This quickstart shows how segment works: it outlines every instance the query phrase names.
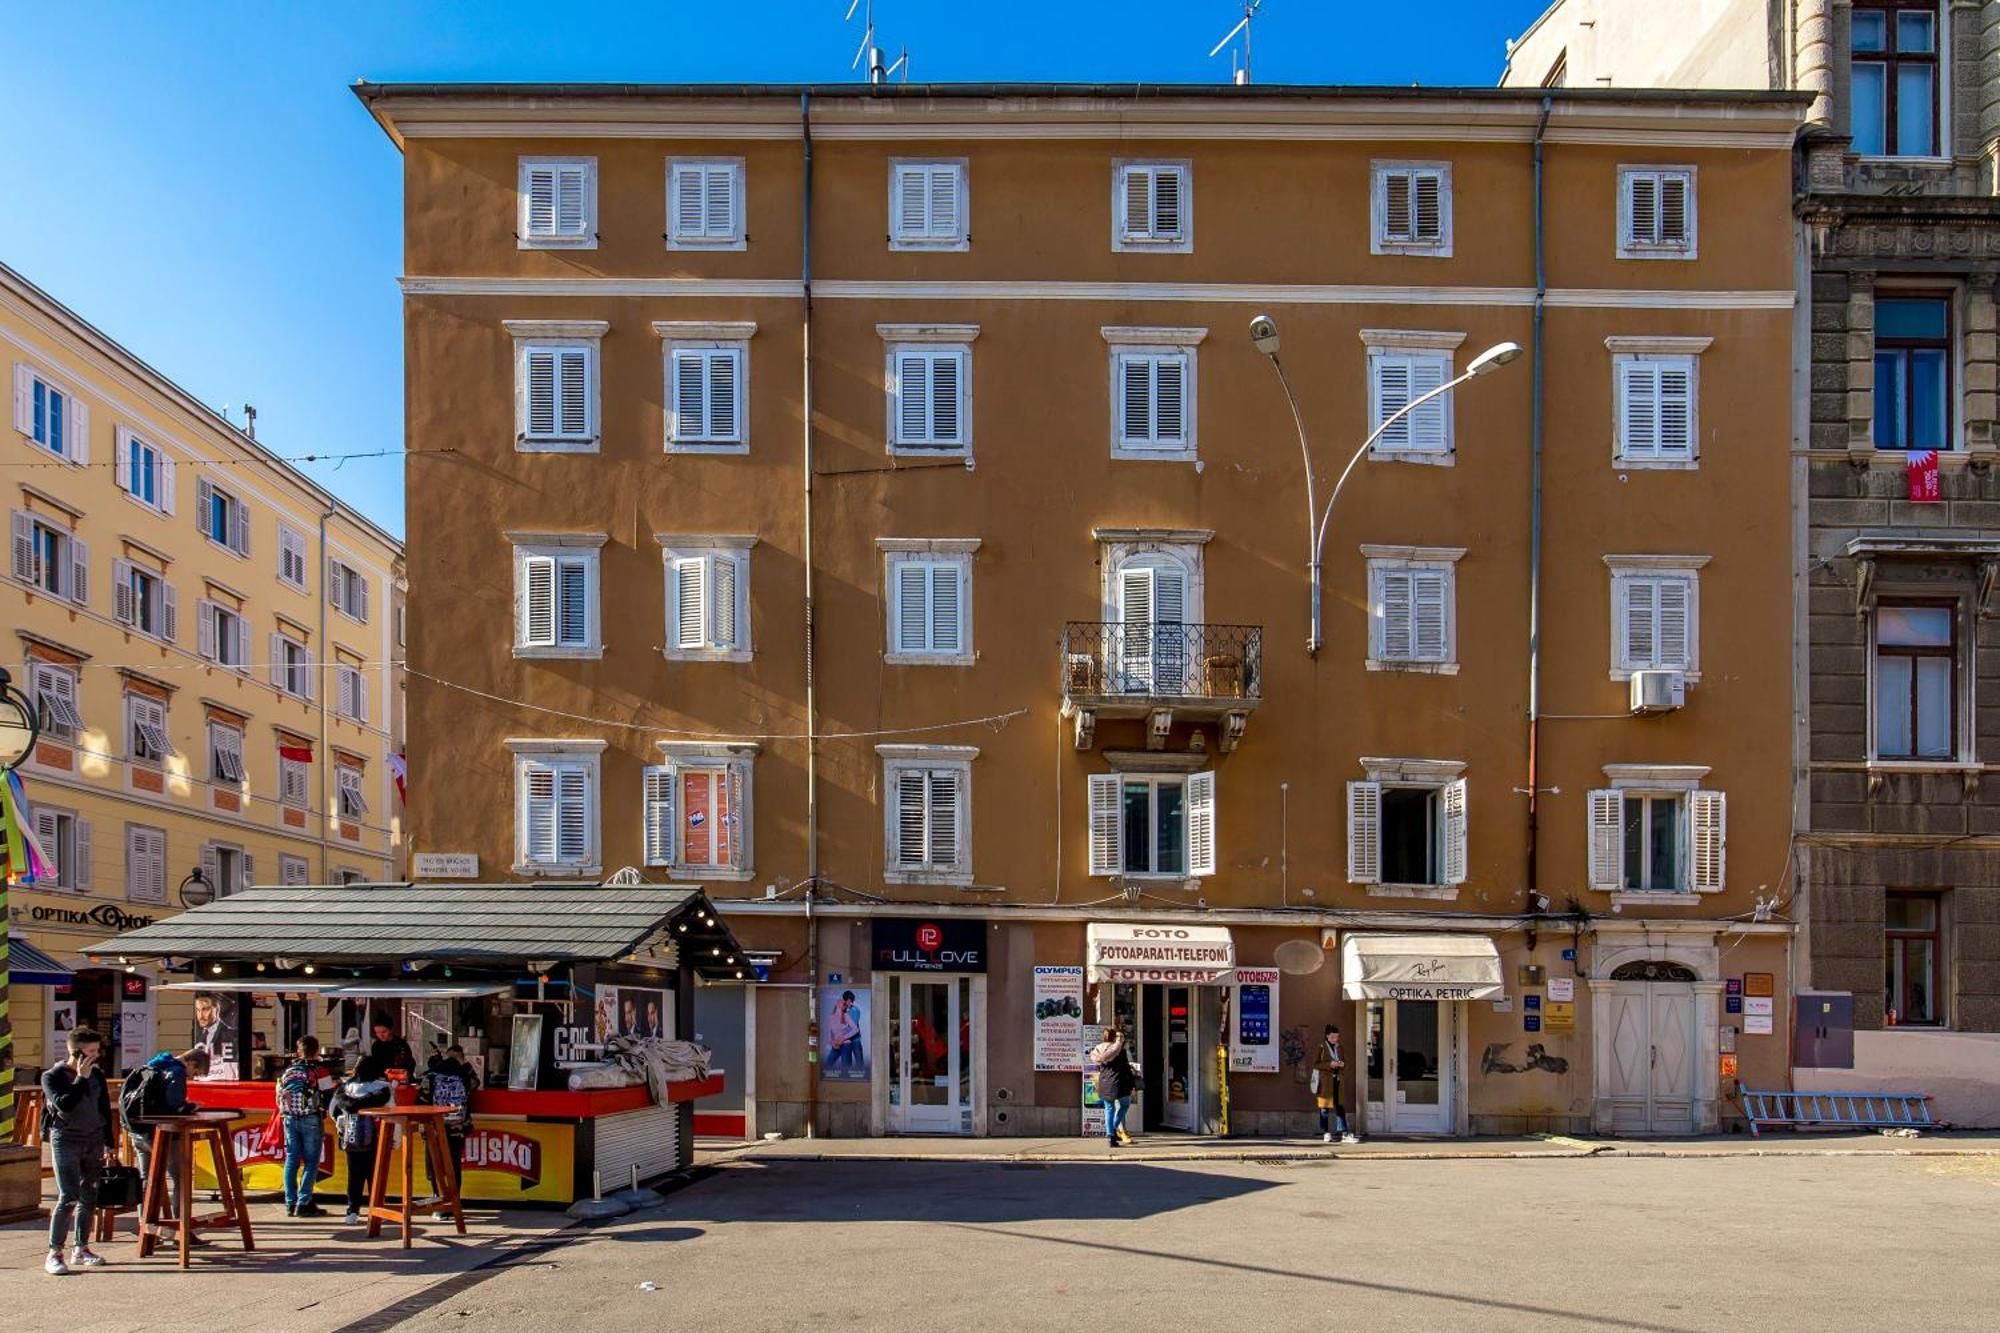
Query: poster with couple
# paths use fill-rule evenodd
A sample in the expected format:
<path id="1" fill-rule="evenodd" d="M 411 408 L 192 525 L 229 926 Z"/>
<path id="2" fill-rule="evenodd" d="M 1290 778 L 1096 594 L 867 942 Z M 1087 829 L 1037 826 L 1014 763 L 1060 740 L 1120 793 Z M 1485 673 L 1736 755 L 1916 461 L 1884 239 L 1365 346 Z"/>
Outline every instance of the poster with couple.
<path id="1" fill-rule="evenodd" d="M 826 986 L 821 989 L 819 1024 L 822 1055 L 821 1081 L 839 1081 L 868 1082 L 870 1075 L 867 1042 L 869 1027 L 869 992 L 865 989 L 842 986 Z"/>
<path id="2" fill-rule="evenodd" d="M 674 1035 L 670 999 L 665 989 L 618 986 L 599 988 L 596 1010 L 596 1038 L 600 1043 L 610 1036 L 667 1039 Z"/>

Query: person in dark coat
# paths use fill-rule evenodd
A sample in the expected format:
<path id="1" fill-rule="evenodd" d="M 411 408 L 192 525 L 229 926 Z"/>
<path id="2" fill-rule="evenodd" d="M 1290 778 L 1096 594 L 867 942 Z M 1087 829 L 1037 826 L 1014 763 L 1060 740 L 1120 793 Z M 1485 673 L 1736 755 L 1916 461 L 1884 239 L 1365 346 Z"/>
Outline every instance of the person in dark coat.
<path id="1" fill-rule="evenodd" d="M 372 1054 L 359 1061 L 351 1077 L 334 1091 L 328 1109 L 335 1123 L 338 1143 L 346 1156 L 348 1209 L 344 1220 L 349 1226 L 362 1222 L 361 1210 L 369 1206 L 370 1185 L 379 1141 L 379 1126 L 373 1119 L 357 1114 L 361 1110 L 390 1104 L 393 1093 L 392 1085 L 384 1077 L 384 1066 Z"/>
<path id="2" fill-rule="evenodd" d="M 400 1070 L 403 1077 L 414 1078 L 418 1067 L 411 1046 L 405 1038 L 397 1034 L 393 1025 L 386 1014 L 378 1013 L 373 1016 L 371 1027 L 373 1040 L 367 1055 L 380 1064 L 382 1071 Z"/>
<path id="3" fill-rule="evenodd" d="M 99 1172 L 110 1159 L 111 1105 L 107 1084 L 102 1073 L 102 1037 L 93 1028 L 73 1027 L 66 1034 L 66 1060 L 43 1074 L 42 1130 L 50 1147 L 57 1187 L 57 1201 L 50 1210 L 49 1241 L 44 1271 L 52 1275 L 67 1275 L 77 1268 L 100 1266 L 104 1262 L 87 1247 L 93 1218 L 92 1192 Z M 73 1225 L 74 1242 L 66 1261 L 63 1248 Z"/>
<path id="4" fill-rule="evenodd" d="M 1101 1042 L 1091 1050 L 1090 1057 L 1097 1068 L 1096 1092 L 1106 1109 L 1106 1137 L 1112 1146 L 1129 1145 L 1132 1141 L 1124 1126 L 1132 1097 L 1138 1086 L 1138 1075 L 1131 1062 L 1125 1034 L 1115 1028 L 1105 1028 Z"/>

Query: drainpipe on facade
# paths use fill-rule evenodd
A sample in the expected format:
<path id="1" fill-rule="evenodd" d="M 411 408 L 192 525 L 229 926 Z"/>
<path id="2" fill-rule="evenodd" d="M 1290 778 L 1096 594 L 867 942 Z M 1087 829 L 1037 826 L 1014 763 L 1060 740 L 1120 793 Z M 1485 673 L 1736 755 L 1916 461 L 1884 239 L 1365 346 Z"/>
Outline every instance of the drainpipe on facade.
<path id="1" fill-rule="evenodd" d="M 802 165 L 802 516 L 802 549 L 804 605 L 804 682 L 807 742 L 806 767 L 807 876 L 805 893 L 808 979 L 806 1034 L 807 1086 L 804 1135 L 816 1138 L 819 1088 L 819 1041 L 817 999 L 819 985 L 818 924 L 814 911 L 818 874 L 816 651 L 813 486 L 813 313 L 811 279 L 813 148 L 810 124 L 810 93 L 801 93 Z"/>
<path id="2" fill-rule="evenodd" d="M 1533 379 L 1532 388 L 1530 547 L 1527 710 L 1526 827 L 1526 911 L 1534 914 L 1539 898 L 1538 860 L 1539 738 L 1539 668 L 1541 603 L 1544 407 L 1544 323 L 1547 292 L 1544 217 L 1544 138 L 1552 107 L 1552 97 L 1544 95 L 1533 143 L 1534 233 L 1535 295 L 1532 316 Z"/>
<path id="3" fill-rule="evenodd" d="M 329 683 L 323 661 L 312 665 L 309 680 L 315 686 L 318 705 L 318 751 L 314 758 L 318 770 L 319 808 L 316 819 L 319 856 L 319 883 L 324 885 L 330 882 L 327 818 L 332 813 L 328 785 L 332 765 L 328 742 L 328 705 Z M 328 640 L 327 599 L 331 589 L 327 585 L 329 558 L 328 523 L 338 510 L 330 506 L 320 516 L 318 527 L 318 567 L 322 582 L 318 608 L 318 654 L 330 661 L 330 647 Z"/>

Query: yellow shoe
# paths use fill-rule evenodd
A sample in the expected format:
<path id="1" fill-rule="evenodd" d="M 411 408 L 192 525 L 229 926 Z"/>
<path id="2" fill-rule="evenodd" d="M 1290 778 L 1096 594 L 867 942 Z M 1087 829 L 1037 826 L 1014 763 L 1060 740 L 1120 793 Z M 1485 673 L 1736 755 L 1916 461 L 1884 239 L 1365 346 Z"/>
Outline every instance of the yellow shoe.
<path id="1" fill-rule="evenodd" d="M 1134 1141 L 1122 1126 L 1117 1133 L 1117 1141 L 1122 1146 L 1128 1146 Z"/>

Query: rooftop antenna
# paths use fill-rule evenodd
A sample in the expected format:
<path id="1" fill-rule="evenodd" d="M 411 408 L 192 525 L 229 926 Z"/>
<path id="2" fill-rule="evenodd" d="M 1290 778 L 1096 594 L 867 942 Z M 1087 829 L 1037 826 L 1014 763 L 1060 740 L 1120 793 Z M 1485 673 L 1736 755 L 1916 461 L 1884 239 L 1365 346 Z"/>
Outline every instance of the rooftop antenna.
<path id="1" fill-rule="evenodd" d="M 1243 18 L 1209 51 L 1209 58 L 1215 57 L 1241 33 L 1243 38 L 1239 62 L 1237 50 L 1231 50 L 1232 82 L 1240 87 L 1252 83 L 1251 70 L 1252 21 L 1261 7 L 1263 0 L 1243 0 Z"/>
<path id="2" fill-rule="evenodd" d="M 884 52 L 876 43 L 876 32 L 872 11 L 872 0 L 851 0 L 843 19 L 850 22 L 859 8 L 864 14 L 864 32 L 862 40 L 850 65 L 851 70 L 860 68 L 865 58 L 867 65 L 867 81 L 871 84 L 882 84 L 900 71 L 903 83 L 908 81 L 909 58 L 906 46 L 893 63 L 884 66 Z"/>

